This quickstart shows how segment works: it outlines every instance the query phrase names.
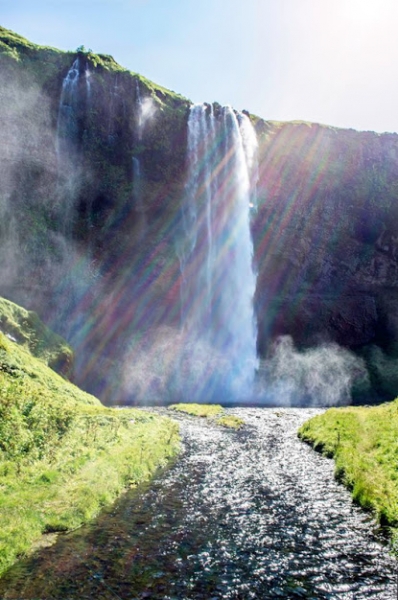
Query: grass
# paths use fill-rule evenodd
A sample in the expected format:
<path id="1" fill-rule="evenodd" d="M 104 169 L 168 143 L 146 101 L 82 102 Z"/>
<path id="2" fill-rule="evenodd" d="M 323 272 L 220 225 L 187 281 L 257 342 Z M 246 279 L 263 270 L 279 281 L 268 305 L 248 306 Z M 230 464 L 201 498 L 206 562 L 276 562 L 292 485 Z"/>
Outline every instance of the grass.
<path id="1" fill-rule="evenodd" d="M 356 407 L 334 408 L 309 420 L 299 429 L 299 437 L 327 456 L 335 458 L 336 470 L 336 477 L 351 490 L 354 501 L 372 512 L 380 524 L 390 527 L 392 535 L 396 535 L 398 526 L 398 400 L 373 407 Z"/>
<path id="2" fill-rule="evenodd" d="M 32 355 L 40 359 L 53 369 L 61 374 L 68 375 L 70 371 L 73 361 L 73 352 L 64 339 L 53 332 L 41 322 L 36 313 L 27 310 L 3 298 L 0 298 L 0 331 L 10 339 L 25 347 Z"/>
<path id="3" fill-rule="evenodd" d="M 169 409 L 185 413 L 194 416 L 210 418 L 223 413 L 223 408 L 219 405 L 211 404 L 213 405 L 191 403 L 193 404 L 185 403 L 181 403 L 168 406 Z"/>
<path id="4" fill-rule="evenodd" d="M 232 415 L 227 415 L 221 405 L 210 404 L 212 405 L 205 404 L 187 403 L 178 403 L 180 404 L 169 405 L 169 409 L 185 413 L 194 416 L 211 419 L 218 425 L 226 427 L 226 428 L 239 429 L 244 425 L 244 420 Z"/>
<path id="5" fill-rule="evenodd" d="M 217 419 L 216 422 L 219 425 L 229 428 L 238 430 L 239 429 L 244 425 L 244 420 L 236 416 L 232 415 L 226 415 Z"/>
<path id="6" fill-rule="evenodd" d="M 13 310 L 13 339 L 20 334 L 20 345 L 0 332 L 0 575 L 22 555 L 29 553 L 35 546 L 40 544 L 43 534 L 74 529 L 96 516 L 103 506 L 110 504 L 127 488 L 151 477 L 157 468 L 165 464 L 179 450 L 178 426 L 171 420 L 135 409 L 113 409 L 104 407 L 97 399 L 83 392 L 49 368 L 46 362 L 45 346 L 36 334 L 40 330 L 51 337 L 33 313 L 27 313 L 30 318 L 25 330 L 19 320 L 24 311 L 0 302 L 0 327 L 4 328 L 5 316 L 11 321 L 9 310 Z M 53 341 L 58 341 L 63 352 L 68 345 L 55 335 Z M 40 359 L 31 353 L 39 347 L 43 348 Z M 32 322 L 37 324 L 36 329 L 31 327 Z M 55 357 L 55 349 L 49 354 Z"/>

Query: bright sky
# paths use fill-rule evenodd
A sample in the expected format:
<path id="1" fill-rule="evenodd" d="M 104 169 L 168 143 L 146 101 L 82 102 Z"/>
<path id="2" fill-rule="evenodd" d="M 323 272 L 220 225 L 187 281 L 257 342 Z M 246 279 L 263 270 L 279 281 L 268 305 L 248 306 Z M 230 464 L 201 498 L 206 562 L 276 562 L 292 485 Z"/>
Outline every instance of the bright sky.
<path id="1" fill-rule="evenodd" d="M 80 44 L 98 53 L 111 54 L 121 65 L 187 97 L 196 102 L 215 101 L 252 112 L 266 119 L 287 120 L 306 120 L 344 127 L 380 131 L 398 131 L 398 0 L 0 0 L 0 24 L 19 33 L 34 42 L 74 51 Z"/>

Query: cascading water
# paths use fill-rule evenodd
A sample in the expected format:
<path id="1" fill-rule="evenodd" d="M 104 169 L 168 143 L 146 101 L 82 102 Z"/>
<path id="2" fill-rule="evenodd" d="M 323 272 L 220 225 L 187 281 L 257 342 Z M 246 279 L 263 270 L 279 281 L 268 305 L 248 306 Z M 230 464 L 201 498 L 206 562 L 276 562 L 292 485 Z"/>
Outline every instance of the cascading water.
<path id="1" fill-rule="evenodd" d="M 91 73 L 87 64 L 82 72 L 81 58 L 77 57 L 70 68 L 63 81 L 58 113 L 57 126 L 57 154 L 59 167 L 67 158 L 70 152 L 75 152 L 78 141 L 79 129 L 79 115 L 83 104 L 86 108 L 91 98 Z M 84 87 L 82 92 L 80 83 L 83 74 L 84 81 Z"/>
<path id="2" fill-rule="evenodd" d="M 134 199 L 135 203 L 138 208 L 142 208 L 141 184 L 141 166 L 140 161 L 137 157 L 133 157 L 132 161 L 133 167 L 133 189 Z"/>
<path id="3" fill-rule="evenodd" d="M 88 65 L 86 65 L 85 72 L 85 80 L 86 82 L 87 98 L 89 102 L 91 98 L 92 89 L 91 91 L 91 73 L 89 69 Z"/>
<path id="4" fill-rule="evenodd" d="M 58 112 L 56 145 L 57 161 L 57 170 L 58 220 L 61 225 L 55 240 L 57 247 L 57 259 L 56 268 L 58 280 L 54 291 L 63 301 L 57 309 L 56 321 L 53 326 L 73 344 L 77 345 L 76 340 L 80 340 L 85 317 L 76 310 L 84 298 L 88 299 L 88 290 L 92 288 L 95 271 L 89 249 L 85 254 L 73 241 L 73 233 L 77 215 L 76 205 L 81 187 L 82 179 L 81 156 L 80 158 L 82 130 L 88 125 L 86 121 L 91 102 L 92 88 L 90 79 L 91 75 L 88 64 L 78 55 L 63 80 Z"/>
<path id="5" fill-rule="evenodd" d="M 134 203 L 139 216 L 139 235 L 140 239 L 143 239 L 145 235 L 147 227 L 146 214 L 144 210 L 142 184 L 143 184 L 141 160 L 138 156 L 134 156 L 132 160 L 133 164 L 133 193 Z M 143 105 L 138 80 L 136 80 L 135 97 L 136 121 L 135 132 L 137 140 L 139 144 L 142 142 L 143 134 Z"/>
<path id="6" fill-rule="evenodd" d="M 63 81 L 62 89 L 59 106 L 57 125 L 57 156 L 59 165 L 68 153 L 70 145 L 76 142 L 78 132 L 77 117 L 76 117 L 78 98 L 78 85 L 80 74 L 80 61 L 78 56 L 73 63 Z"/>
<path id="7" fill-rule="evenodd" d="M 252 264 L 253 249 L 250 228 L 250 207 L 254 192 L 250 183 L 255 179 L 257 140 L 249 119 L 245 114 L 236 114 L 229 106 L 215 110 L 212 106 L 196 105 L 191 108 L 188 124 L 188 178 L 185 201 L 182 210 L 183 235 L 178 244 L 182 283 L 181 287 L 182 327 L 186 342 L 181 365 L 180 384 L 188 388 L 188 397 L 203 401 L 243 401 L 251 398 L 255 370 L 257 366 L 255 322 L 253 308 L 253 298 L 255 290 L 255 276 Z"/>
<path id="8" fill-rule="evenodd" d="M 136 97 L 137 119 L 137 126 L 138 140 L 140 141 L 142 140 L 143 128 L 143 107 L 140 89 L 138 79 L 136 81 Z"/>
<path id="9" fill-rule="evenodd" d="M 141 210 L 143 206 L 141 188 L 142 183 L 141 162 L 139 157 L 135 156 L 133 158 L 133 191 L 135 204 Z M 136 80 L 135 97 L 136 121 L 135 134 L 138 142 L 142 142 L 143 132 L 143 111 L 142 100 L 138 80 Z"/>
<path id="10" fill-rule="evenodd" d="M 74 61 L 63 81 L 58 111 L 56 145 L 58 180 L 58 193 L 62 214 L 61 218 L 64 225 L 64 233 L 69 230 L 74 217 L 74 204 L 77 196 L 81 178 L 80 161 L 78 156 L 81 142 L 81 133 L 86 126 L 85 122 L 91 98 L 91 84 L 90 79 L 91 75 L 87 65 L 83 66 L 81 59 L 79 55 Z"/>

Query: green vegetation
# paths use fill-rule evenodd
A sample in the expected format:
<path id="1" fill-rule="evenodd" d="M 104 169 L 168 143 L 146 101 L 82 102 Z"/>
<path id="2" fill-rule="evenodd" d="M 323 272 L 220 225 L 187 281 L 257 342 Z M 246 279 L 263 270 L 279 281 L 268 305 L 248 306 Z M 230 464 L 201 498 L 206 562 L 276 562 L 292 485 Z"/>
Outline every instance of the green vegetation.
<path id="1" fill-rule="evenodd" d="M 56 354 L 55 347 L 65 352 L 66 344 L 57 336 L 51 336 L 35 315 L 4 301 L 0 301 L 0 328 L 13 332 L 13 338 L 22 341 L 20 346 L 0 332 L 0 575 L 20 556 L 29 552 L 35 545 L 41 543 L 42 534 L 73 529 L 93 518 L 103 506 L 112 503 L 123 490 L 149 478 L 157 468 L 165 464 L 178 450 L 178 427 L 173 421 L 135 409 L 112 409 L 103 407 L 97 399 L 83 392 L 50 369 L 44 361 L 51 361 Z M 44 342 L 36 335 L 41 328 L 50 343 L 47 351 Z M 43 358 L 33 356 L 33 351 Z"/>
<path id="2" fill-rule="evenodd" d="M 216 420 L 216 424 L 229 428 L 236 429 L 240 429 L 244 424 L 244 420 L 236 416 L 232 415 L 224 415 Z"/>
<path id="3" fill-rule="evenodd" d="M 194 416 L 210 418 L 210 417 L 214 417 L 223 413 L 223 408 L 219 405 L 198 404 L 192 403 L 193 404 L 185 403 L 180 403 L 171 405 L 167 408 L 188 414 Z"/>
<path id="4" fill-rule="evenodd" d="M 327 456 L 335 458 L 336 468 L 336 477 L 340 480 L 351 490 L 354 500 L 366 509 L 371 510 L 380 524 L 389 526 L 394 529 L 398 528 L 398 400 L 375 407 L 356 407 L 334 408 L 309 420 L 299 429 L 299 437 Z"/>
<path id="5" fill-rule="evenodd" d="M 68 375 L 72 366 L 73 358 L 73 352 L 64 339 L 59 336 L 46 327 L 39 318 L 36 313 L 27 310 L 3 298 L 0 298 L 0 331 L 10 339 L 25 347 L 32 355 L 40 359 L 54 370 L 64 375 Z"/>
<path id="6" fill-rule="evenodd" d="M 77 55 L 81 55 L 85 57 L 88 63 L 95 69 L 99 68 L 105 71 L 112 71 L 118 73 L 129 73 L 140 80 L 150 93 L 152 95 L 167 102 L 174 101 L 180 102 L 186 100 L 183 96 L 154 83 L 142 76 L 135 73 L 131 73 L 125 68 L 118 64 L 112 56 L 104 54 L 98 54 L 89 49 L 87 51 L 83 44 L 74 51 L 65 52 L 52 47 L 43 46 L 33 43 L 16 33 L 12 31 L 0 26 L 0 55 L 30 67 L 39 76 L 46 77 L 45 72 L 50 70 L 54 75 L 52 67 L 70 66 Z M 34 69 L 36 65 L 39 69 Z"/>
<path id="7" fill-rule="evenodd" d="M 239 429 L 244 425 L 244 421 L 238 417 L 231 415 L 227 415 L 221 405 L 196 404 L 182 403 L 171 405 L 168 408 L 172 410 L 179 411 L 193 416 L 209 418 L 217 424 L 228 428 Z"/>

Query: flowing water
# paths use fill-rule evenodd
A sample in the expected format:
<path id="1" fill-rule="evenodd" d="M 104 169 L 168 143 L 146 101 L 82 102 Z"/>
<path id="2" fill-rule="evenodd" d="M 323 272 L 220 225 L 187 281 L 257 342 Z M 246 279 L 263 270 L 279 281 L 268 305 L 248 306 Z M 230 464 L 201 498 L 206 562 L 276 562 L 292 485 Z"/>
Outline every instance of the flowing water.
<path id="1" fill-rule="evenodd" d="M 237 432 L 220 428 L 197 419 L 179 416 L 184 443 L 182 454 L 173 466 L 158 476 L 153 484 L 128 493 L 111 510 L 104 512 L 95 523 L 71 534 L 60 536 L 56 544 L 14 567 L 0 583 L 0 598 L 12 599 L 193 600 L 307 599 L 316 600 L 391 600 L 397 598 L 394 561 L 376 537 L 374 524 L 366 513 L 353 505 L 348 492 L 333 479 L 333 461 L 326 459 L 298 440 L 296 432 L 301 423 L 319 411 L 315 409 L 246 409 L 231 410 L 246 420 L 246 427 Z"/>
<path id="2" fill-rule="evenodd" d="M 62 163 L 68 160 L 68 155 L 75 150 L 78 140 L 79 127 L 78 124 L 80 105 L 83 103 L 88 110 L 91 98 L 91 73 L 87 64 L 83 70 L 81 60 L 78 56 L 74 61 L 63 81 L 58 111 L 57 128 L 57 147 L 56 145 L 58 164 L 58 168 L 62 170 Z M 80 84 L 83 76 L 83 86 Z"/>
<path id="3" fill-rule="evenodd" d="M 136 104 L 137 116 L 137 120 L 136 124 L 138 140 L 142 142 L 144 124 L 143 105 L 139 83 L 137 78 L 136 80 L 135 90 L 136 96 L 135 102 Z"/>
<path id="4" fill-rule="evenodd" d="M 78 86 L 80 74 L 80 62 L 78 57 L 73 63 L 63 81 L 58 113 L 57 130 L 57 152 L 59 167 L 67 154 L 68 154 L 70 145 L 76 142 L 78 132 L 76 115 L 78 99 Z"/>
<path id="5" fill-rule="evenodd" d="M 221 398 L 225 401 L 242 400 L 253 387 L 255 370 L 257 366 L 256 329 L 253 306 L 256 279 L 252 264 L 253 250 L 250 228 L 250 212 L 257 175 L 256 161 L 257 141 L 254 130 L 247 116 L 236 112 L 230 107 L 214 107 L 210 105 L 193 105 L 188 120 L 188 174 L 184 200 L 181 210 L 182 232 L 176 240 L 181 272 L 181 302 L 182 330 L 187 342 L 187 352 L 181 356 L 181 363 L 187 364 L 188 377 L 185 368 L 178 368 L 183 378 L 181 388 L 193 400 Z M 195 361 L 190 346 L 192 340 L 206 349 L 200 361 Z"/>

